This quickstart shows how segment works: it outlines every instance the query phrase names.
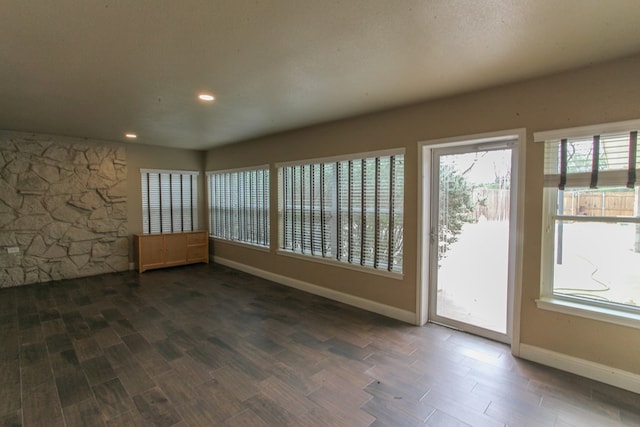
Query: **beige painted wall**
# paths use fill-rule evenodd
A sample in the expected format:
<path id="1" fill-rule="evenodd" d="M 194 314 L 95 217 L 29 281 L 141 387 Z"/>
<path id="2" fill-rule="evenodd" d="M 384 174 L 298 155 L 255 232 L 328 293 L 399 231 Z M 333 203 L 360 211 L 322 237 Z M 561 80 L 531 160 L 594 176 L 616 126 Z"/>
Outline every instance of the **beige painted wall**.
<path id="1" fill-rule="evenodd" d="M 417 142 L 421 141 L 519 128 L 527 128 L 524 237 L 523 292 L 521 325 L 521 342 L 640 374 L 640 329 L 629 328 L 541 310 L 536 307 L 534 300 L 539 296 L 540 270 L 543 146 L 533 143 L 533 132 L 538 131 L 640 118 L 640 54 L 633 57 L 530 81 L 317 126 L 214 149 L 207 152 L 205 170 L 216 170 L 270 163 L 275 178 L 274 163 L 399 147 L 406 148 L 404 279 L 396 280 L 279 255 L 273 250 L 277 245 L 277 217 L 272 214 L 272 250 L 268 253 L 215 241 L 215 255 L 274 273 L 301 280 L 413 312 L 416 306 L 418 153 Z M 276 208 L 277 188 L 272 188 L 272 210 Z M 130 170 L 135 171 L 134 161 L 131 155 Z"/>
<path id="2" fill-rule="evenodd" d="M 127 205 L 130 248 L 129 254 L 131 263 L 133 260 L 132 235 L 142 233 L 142 207 L 140 169 L 155 169 L 199 171 L 198 190 L 199 209 L 198 224 L 200 229 L 207 229 L 205 190 L 204 167 L 204 153 L 200 151 L 175 149 L 148 145 L 130 143 L 126 145 L 128 166 L 127 191 Z"/>

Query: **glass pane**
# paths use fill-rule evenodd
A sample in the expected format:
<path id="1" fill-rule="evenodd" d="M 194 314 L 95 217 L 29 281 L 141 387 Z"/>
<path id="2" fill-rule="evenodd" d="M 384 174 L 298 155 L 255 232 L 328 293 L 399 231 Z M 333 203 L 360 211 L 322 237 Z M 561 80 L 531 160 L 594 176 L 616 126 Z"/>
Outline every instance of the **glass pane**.
<path id="1" fill-rule="evenodd" d="M 629 148 L 630 132 L 622 132 L 624 133 L 607 134 L 601 135 L 599 141 L 599 164 L 598 166 L 600 171 L 622 170 L 628 170 Z M 581 138 L 570 138 L 567 142 L 567 172 L 570 174 L 586 172 L 590 173 L 592 169 L 593 155 L 593 137 L 585 137 Z M 560 141 L 550 142 L 545 144 L 545 174 L 555 174 L 560 173 Z M 636 146 L 636 157 L 640 158 L 640 145 Z"/>
<path id="2" fill-rule="evenodd" d="M 149 173 L 149 180 L 148 193 L 150 209 L 149 215 L 150 233 L 157 233 L 162 231 L 160 226 L 161 222 L 160 195 L 160 175 L 156 173 Z"/>
<path id="3" fill-rule="evenodd" d="M 572 222 L 557 220 L 556 225 L 554 280 L 554 293 L 569 296 L 589 299 L 601 302 L 622 304 L 635 307 L 640 306 L 640 225 L 629 223 Z"/>
<path id="4" fill-rule="evenodd" d="M 211 221 L 211 231 L 213 235 L 220 238 L 265 246 L 268 246 L 269 240 L 268 224 L 269 216 L 269 174 L 267 170 L 255 170 L 221 173 L 210 175 L 211 189 L 212 193 L 210 197 L 212 217 Z M 193 177 L 192 201 L 195 207 L 189 212 L 193 213 L 194 227 L 196 227 L 195 223 L 197 210 L 195 204 L 197 178 Z M 285 212 L 289 215 L 290 205 Z M 185 195 L 191 194 L 184 190 Z"/>
<path id="5" fill-rule="evenodd" d="M 183 214 L 185 213 L 182 208 L 182 201 L 180 197 L 181 191 L 181 174 L 170 174 L 170 191 L 172 199 L 171 202 L 171 209 L 172 231 L 183 231 Z M 188 175 L 187 177 L 189 180 L 190 178 Z"/>
<path id="6" fill-rule="evenodd" d="M 338 181 L 337 196 L 337 211 L 339 228 L 336 230 L 338 246 L 337 249 L 337 259 L 341 261 L 349 262 L 349 240 L 350 232 L 349 197 L 349 162 L 343 161 L 337 164 Z"/>
<path id="7" fill-rule="evenodd" d="M 403 268 L 403 237 L 404 225 L 403 221 L 404 201 L 404 156 L 393 156 L 394 167 L 393 172 L 393 176 L 391 176 L 393 196 L 393 208 L 391 213 L 393 222 L 393 229 L 390 230 L 392 242 L 392 266 L 389 267 L 393 271 L 402 272 Z"/>
<path id="8" fill-rule="evenodd" d="M 436 315 L 500 333 L 506 333 L 507 317 L 510 189 L 511 171 L 511 149 L 446 155 L 440 156 L 439 195 L 437 291 Z"/>
<path id="9" fill-rule="evenodd" d="M 148 173 L 141 173 L 141 183 L 142 187 L 141 196 L 142 201 L 143 225 L 143 233 L 150 233 L 150 217 L 149 198 Z"/>
<path id="10" fill-rule="evenodd" d="M 636 216 L 637 205 L 635 191 L 625 187 L 611 187 L 604 189 L 576 188 L 568 188 L 564 191 L 558 191 L 558 215 L 603 216 L 609 217 L 630 216 Z"/>
<path id="11" fill-rule="evenodd" d="M 377 221 L 376 202 L 377 198 L 376 193 L 376 158 L 363 159 L 362 202 L 362 265 L 374 266 L 374 261 L 376 249 L 376 227 L 379 225 Z"/>
<path id="12" fill-rule="evenodd" d="M 172 204 L 172 197 L 170 187 L 170 173 L 161 173 L 160 175 L 160 219 L 161 217 L 160 226 L 160 231 L 165 232 L 171 232 L 172 230 L 171 212 Z"/>
<path id="13" fill-rule="evenodd" d="M 398 272 L 402 272 L 402 246 L 404 198 L 404 155 L 377 157 L 353 160 L 282 167 L 280 192 L 282 215 L 281 220 L 284 249 L 315 256 L 332 257 L 339 261 Z M 393 159 L 394 173 L 389 159 Z M 388 267 L 390 258 L 393 264 L 391 268 Z"/>

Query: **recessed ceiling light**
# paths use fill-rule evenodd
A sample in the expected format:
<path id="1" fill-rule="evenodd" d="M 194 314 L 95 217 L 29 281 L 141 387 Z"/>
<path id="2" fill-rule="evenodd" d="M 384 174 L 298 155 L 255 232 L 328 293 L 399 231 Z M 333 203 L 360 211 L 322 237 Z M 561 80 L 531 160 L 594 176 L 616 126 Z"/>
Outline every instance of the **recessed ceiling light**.
<path id="1" fill-rule="evenodd" d="M 135 139 L 137 138 L 137 134 L 133 133 L 125 133 L 125 137 L 129 139 Z"/>
<path id="2" fill-rule="evenodd" d="M 206 102 L 211 102 L 215 100 L 215 98 L 212 94 L 208 93 L 200 93 L 198 96 L 199 99 Z"/>

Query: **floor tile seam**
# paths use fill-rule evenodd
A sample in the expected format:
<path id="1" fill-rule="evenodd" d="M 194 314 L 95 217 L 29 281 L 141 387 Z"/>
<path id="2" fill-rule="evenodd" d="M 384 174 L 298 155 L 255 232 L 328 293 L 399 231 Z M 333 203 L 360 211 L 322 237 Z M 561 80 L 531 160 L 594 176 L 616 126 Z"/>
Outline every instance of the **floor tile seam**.
<path id="1" fill-rule="evenodd" d="M 202 426 L 202 424 L 198 424 L 194 425 L 188 423 L 187 418 L 184 414 L 187 412 L 189 403 L 185 403 L 173 406 L 176 413 L 180 419 L 179 421 L 168 427 L 171 427 L 177 425 L 183 425 L 189 427 Z M 237 414 L 227 417 L 221 421 L 221 424 L 226 424 L 227 420 L 240 413 L 245 411 L 243 410 Z M 212 425 L 219 425 L 217 423 Z"/>
<path id="2" fill-rule="evenodd" d="M 91 398 L 86 399 L 68 406 L 76 405 L 83 402 L 87 400 L 93 399 L 99 407 L 100 405 L 97 396 L 96 396 L 94 388 L 98 386 L 119 378 L 116 373 L 116 377 L 104 381 L 96 385 L 92 385 L 79 359 L 78 362 L 78 368 L 81 372 L 91 393 Z M 67 425 L 66 417 L 64 413 L 64 408 L 62 405 L 57 386 L 56 382 L 56 392 L 60 405 L 61 410 L 63 417 L 63 422 Z M 71 350 L 76 353 L 75 347 L 73 344 L 77 339 L 71 336 L 70 337 L 72 346 Z M 107 423 L 112 419 L 107 417 L 106 421 L 104 414 L 101 410 L 101 419 Z M 54 379 L 54 383 L 56 378 L 51 365 L 51 367 Z M 125 391 L 131 400 L 131 397 L 125 388 Z"/>
<path id="3" fill-rule="evenodd" d="M 493 417 L 485 412 L 490 408 L 492 401 L 487 406 L 483 412 L 476 411 L 470 408 L 469 411 L 483 416 L 494 422 L 502 424 L 503 427 L 512 427 L 507 423 L 497 419 Z M 441 412 L 453 418 L 466 425 L 470 425 L 469 424 L 454 414 L 450 413 L 450 411 L 446 409 L 442 408 L 436 407 L 436 410 Z M 456 406 L 465 406 L 459 404 L 453 400 L 452 404 Z"/>
<path id="4" fill-rule="evenodd" d="M 233 392 L 230 389 L 225 383 L 220 382 L 218 378 L 212 376 L 211 379 L 202 383 L 197 385 L 196 387 L 199 387 L 211 380 L 216 380 L 224 390 L 232 396 L 239 400 L 240 402 L 244 404 L 244 402 L 250 399 L 256 395 L 261 393 L 261 389 L 260 391 L 258 387 L 259 386 L 251 384 L 256 388 L 256 391 L 249 396 L 243 399 L 239 397 Z M 219 369 L 223 369 L 224 367 L 223 368 L 219 368 Z M 261 381 L 257 381 L 255 382 L 259 382 Z"/>
<path id="5" fill-rule="evenodd" d="M 173 409 L 180 419 L 180 420 L 173 424 L 172 425 L 180 424 L 182 422 L 187 423 L 182 414 L 178 409 L 178 407 L 186 405 L 186 403 L 180 404 L 172 400 L 167 394 L 160 384 L 156 384 L 154 380 L 155 386 L 147 390 L 140 392 L 135 396 L 141 396 L 151 390 L 155 389 L 159 390 L 166 400 L 171 403 L 170 407 Z M 140 412 L 137 405 L 132 396 L 131 399 L 134 403 L 134 407 Z M 125 391 L 129 394 L 126 388 Z M 145 417 L 141 414 L 140 414 L 143 418 Z"/>
<path id="6" fill-rule="evenodd" d="M 373 344 L 377 347 L 379 351 L 385 354 L 394 354 L 399 355 L 403 357 L 415 357 L 417 361 L 417 356 L 416 354 L 419 350 L 417 346 L 415 346 L 408 352 L 401 351 L 397 351 L 393 346 L 393 344 L 389 344 L 388 347 L 382 347 L 381 344 L 383 343 L 378 343 L 374 341 Z"/>
<path id="7" fill-rule="evenodd" d="M 22 350 L 21 352 L 22 340 L 19 325 L 19 319 L 17 307 L 18 305 L 16 302 L 15 307 L 15 312 L 17 325 L 18 343 L 18 350 L 17 348 L 18 358 L 19 375 L 20 383 L 20 399 L 21 421 L 21 425 L 24 426 L 25 424 L 25 409 L 24 402 L 25 398 L 24 391 L 25 393 L 24 387 L 22 371 L 23 371 Z"/>
<path id="8" fill-rule="evenodd" d="M 239 412 L 239 413 L 232 416 L 227 417 L 222 423 L 226 425 L 231 419 L 239 416 L 247 412 L 251 412 L 262 421 L 263 421 L 265 425 L 268 425 L 268 422 L 266 421 L 256 413 L 251 410 L 252 409 L 248 407 Z"/>
<path id="9" fill-rule="evenodd" d="M 626 407 L 626 404 L 625 407 L 622 407 L 618 408 L 620 412 L 620 416 L 621 420 L 626 416 L 627 417 L 637 418 L 640 421 L 640 406 Z M 640 425 L 640 422 L 637 422 L 636 424 Z"/>
<path id="10" fill-rule="evenodd" d="M 426 424 L 434 415 L 438 410 L 437 408 L 434 408 L 424 421 L 425 426 Z"/>
<path id="11" fill-rule="evenodd" d="M 547 398 L 555 399 L 568 406 L 572 410 L 578 413 L 591 412 L 590 415 L 593 416 L 594 414 L 605 418 L 609 418 L 608 413 L 604 412 L 600 409 L 589 408 L 592 410 L 590 411 L 582 407 L 578 406 L 572 402 L 568 402 L 554 396 L 548 395 Z M 622 416 L 619 408 L 613 407 L 608 405 L 606 406 L 611 408 L 618 417 L 613 420 L 618 423 L 622 423 Z M 563 413 L 569 413 L 569 410 L 561 409 L 553 409 L 559 416 Z M 541 399 L 540 406 L 541 408 L 543 405 L 545 395 L 543 395 Z M 546 408 L 550 410 L 553 408 Z"/>
<path id="12" fill-rule="evenodd" d="M 45 340 L 45 345 L 47 356 L 47 364 L 48 364 L 52 379 L 58 406 L 63 423 L 65 427 L 67 426 L 67 422 L 59 391 L 57 385 L 56 378 L 51 361 L 51 355 L 49 352 L 49 348 Z M 24 409 L 23 411 L 23 426 L 24 424 Z"/>
<path id="13" fill-rule="evenodd" d="M 341 420 L 343 418 L 348 418 L 353 411 L 346 410 L 340 407 L 336 407 L 335 402 L 329 401 L 322 401 L 324 400 L 319 398 L 317 402 L 311 395 L 308 400 L 310 400 L 325 410 L 331 412 L 332 408 Z M 357 410 L 374 418 L 376 418 L 365 410 L 361 408 L 373 399 L 369 398 L 361 404 L 361 406 L 357 408 Z M 332 391 L 325 387 L 321 387 L 320 389 L 325 388 L 328 392 Z M 326 404 L 331 407 L 325 406 L 322 402 Z"/>
<path id="14" fill-rule="evenodd" d="M 507 422 L 499 419 L 495 417 L 488 413 L 487 413 L 492 405 L 497 406 L 502 406 L 501 402 L 495 401 L 491 401 L 483 413 L 486 416 L 499 422 L 503 422 L 507 426 L 510 424 Z M 556 411 L 552 411 L 548 408 L 547 411 L 550 411 L 553 418 L 553 425 L 556 425 L 560 417 L 560 413 Z M 518 416 L 526 419 L 530 417 L 517 410 L 510 410 L 510 412 L 514 413 Z M 544 409 L 543 407 L 539 409 Z M 538 408 L 540 407 L 535 407 Z"/>
<path id="15" fill-rule="evenodd" d="M 363 402 L 361 406 L 372 400 L 375 396 L 374 396 L 369 393 L 363 388 L 359 388 L 354 386 L 353 388 L 364 393 L 364 394 L 368 396 Z M 308 395 L 305 396 L 311 400 L 313 400 L 311 395 L 319 391 L 324 388 L 326 390 L 330 392 L 332 392 L 330 388 L 325 386 L 325 384 L 320 384 L 320 386 L 316 388 L 313 392 L 306 394 Z M 376 381 L 375 378 L 372 382 Z M 371 384 L 370 382 L 367 386 Z"/>
<path id="16" fill-rule="evenodd" d="M 310 395 L 317 391 L 324 385 L 321 384 L 316 385 L 318 386 L 313 387 L 313 389 L 310 389 L 310 391 L 306 393 L 303 393 L 303 395 L 307 398 L 309 398 Z"/>
<path id="17" fill-rule="evenodd" d="M 494 400 L 489 399 L 489 400 L 482 412 L 482 413 L 486 413 L 487 410 L 493 401 Z M 475 389 L 480 383 L 476 381 L 473 387 L 469 390 L 468 394 L 473 394 Z M 445 398 L 449 399 L 450 400 L 454 398 L 443 393 L 441 392 L 441 394 L 445 394 Z M 478 394 L 474 394 L 475 397 Z M 483 396 L 479 396 L 477 397 L 481 397 Z M 431 392 L 431 391 L 432 390 L 428 391 Z M 425 396 L 426 398 L 426 393 Z"/>
<path id="18" fill-rule="evenodd" d="M 542 382 L 531 379 L 527 385 L 527 389 L 534 393 L 544 396 L 562 401 L 564 397 L 556 392 L 555 394 L 552 390 L 546 391 L 541 388 L 536 386 L 536 382 L 538 384 L 549 385 L 555 387 L 550 381 L 544 381 Z M 583 395 L 585 394 L 578 393 L 578 397 L 580 397 L 579 401 L 585 401 L 585 399 L 594 403 L 598 402 L 590 397 Z M 564 391 L 569 391 L 575 394 L 575 387 L 567 387 Z M 599 402 L 601 403 L 606 404 L 606 402 Z M 576 397 L 575 399 L 577 402 L 578 400 Z M 540 390 L 539 392 L 535 390 Z M 542 404 L 542 401 L 539 403 Z M 573 405 L 577 407 L 579 406 Z"/>
<path id="19" fill-rule="evenodd" d="M 538 397 L 537 403 L 533 406 L 537 408 L 542 408 L 543 395 L 530 390 L 527 388 L 523 391 L 529 392 Z M 490 385 L 481 382 L 477 382 L 469 393 L 474 393 L 477 397 L 482 397 L 482 392 L 476 391 L 476 387 L 479 386 L 490 387 Z M 509 397 L 505 396 L 497 396 L 497 399 L 490 399 L 490 404 L 495 402 L 496 404 L 500 404 Z M 528 405 L 528 402 L 522 402 Z"/>
<path id="20" fill-rule="evenodd" d="M 322 409 L 323 407 L 312 399 L 310 396 L 313 392 L 309 393 L 300 393 L 301 398 L 305 399 L 304 403 L 300 402 L 296 402 L 297 405 L 298 403 L 304 407 L 304 412 L 306 411 L 307 413 L 314 409 Z M 270 401 L 279 406 L 276 400 L 271 399 L 268 395 L 265 390 L 258 386 L 258 394 L 264 395 L 264 398 Z M 274 379 L 279 380 L 276 376 L 272 375 L 258 383 L 262 383 L 266 381 L 270 378 Z M 284 407 L 282 408 L 286 410 L 294 415 L 298 416 Z M 314 392 L 320 389 L 323 386 L 319 386 Z M 311 406 L 311 408 L 307 408 L 307 404 Z M 293 389 L 296 387 L 289 386 Z"/>
<path id="21" fill-rule="evenodd" d="M 370 372 L 373 370 L 377 368 L 384 370 L 388 369 L 387 365 L 377 363 L 373 365 L 364 370 L 362 373 L 378 381 L 382 381 L 379 377 L 381 376 L 375 376 Z M 414 371 L 418 374 L 419 378 L 427 380 L 426 379 L 426 375 L 424 374 L 419 373 L 419 369 Z M 396 375 L 397 372 L 395 373 L 391 371 L 388 372 L 392 375 Z M 392 369 L 396 370 L 399 368 L 395 367 Z"/>
<path id="22" fill-rule="evenodd" d="M 421 403 L 431 390 L 431 388 L 429 388 L 417 399 L 412 398 L 408 398 L 406 399 L 402 396 L 397 400 L 408 401 L 413 404 L 417 404 Z M 372 384 L 378 380 L 374 380 L 362 389 L 364 392 L 372 396 L 372 398 L 376 398 L 391 402 L 395 401 L 395 397 L 394 396 L 394 400 L 388 399 L 383 398 L 372 393 L 365 388 L 367 388 Z M 371 400 L 370 398 L 367 402 Z"/>
<path id="23" fill-rule="evenodd" d="M 399 406 L 393 405 L 391 401 L 385 399 L 381 399 L 388 405 L 387 408 L 390 407 L 394 410 L 405 416 L 409 418 L 417 421 L 425 425 L 428 420 L 438 409 L 429 405 L 426 405 L 433 409 L 429 413 L 424 420 L 409 412 Z M 360 409 L 375 418 L 378 419 L 373 413 L 369 412 L 365 407 L 372 399 L 363 404 Z"/>

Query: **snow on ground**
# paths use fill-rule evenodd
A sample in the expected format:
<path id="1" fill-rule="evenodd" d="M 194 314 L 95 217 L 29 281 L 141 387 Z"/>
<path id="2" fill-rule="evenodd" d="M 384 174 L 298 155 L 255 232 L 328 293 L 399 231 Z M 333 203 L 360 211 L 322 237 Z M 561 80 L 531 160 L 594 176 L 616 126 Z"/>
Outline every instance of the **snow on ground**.
<path id="1" fill-rule="evenodd" d="M 457 242 L 454 243 L 441 261 L 438 273 L 438 315 L 464 322 L 502 333 L 506 333 L 507 303 L 508 221 L 481 221 L 474 224 L 465 224 Z"/>

